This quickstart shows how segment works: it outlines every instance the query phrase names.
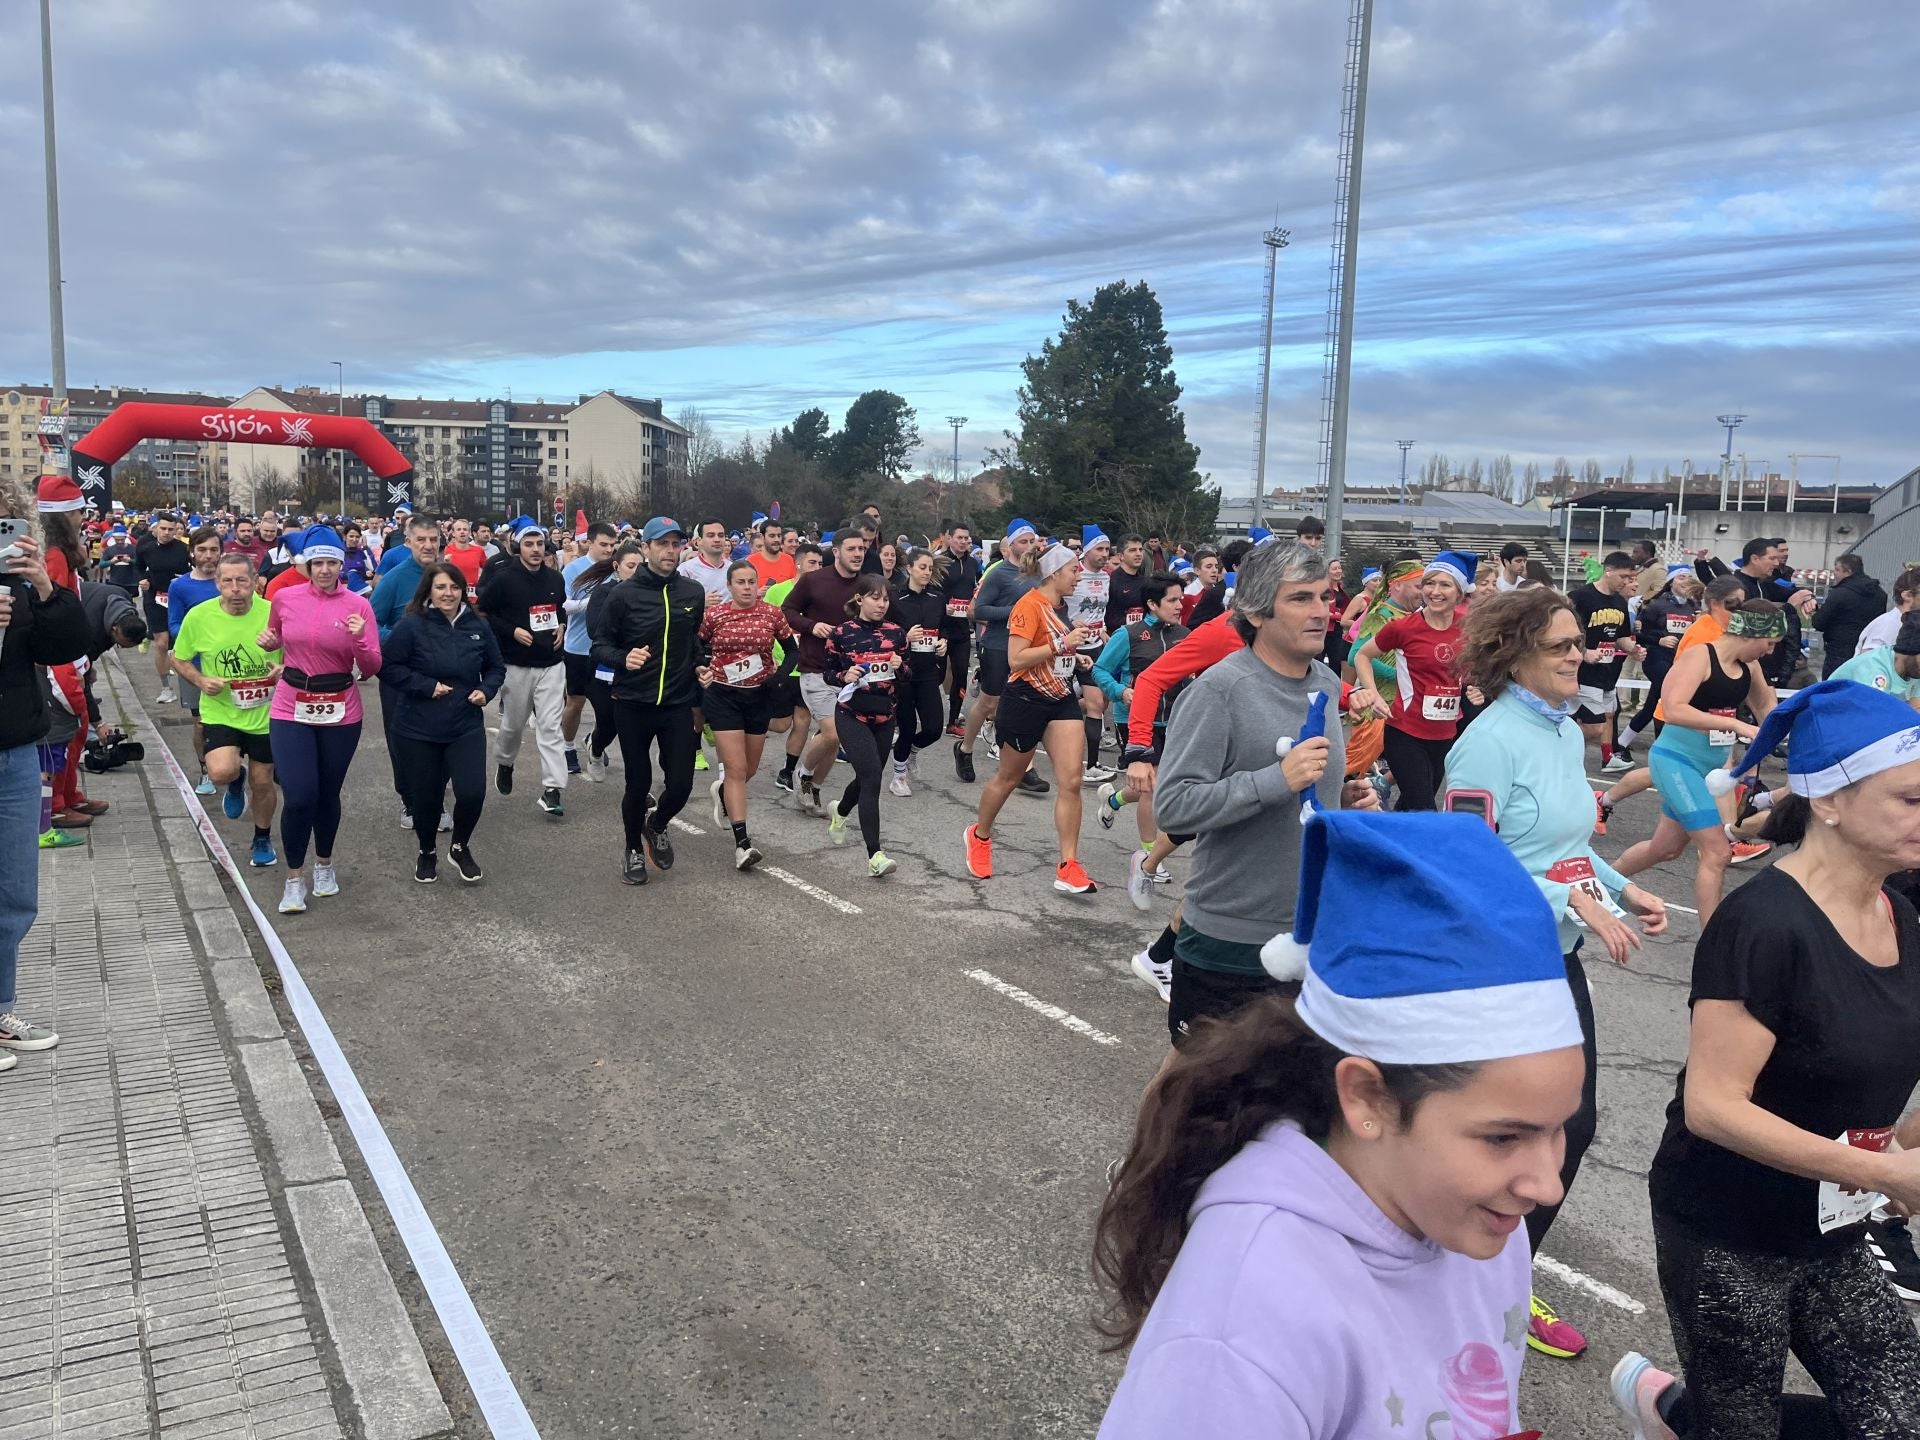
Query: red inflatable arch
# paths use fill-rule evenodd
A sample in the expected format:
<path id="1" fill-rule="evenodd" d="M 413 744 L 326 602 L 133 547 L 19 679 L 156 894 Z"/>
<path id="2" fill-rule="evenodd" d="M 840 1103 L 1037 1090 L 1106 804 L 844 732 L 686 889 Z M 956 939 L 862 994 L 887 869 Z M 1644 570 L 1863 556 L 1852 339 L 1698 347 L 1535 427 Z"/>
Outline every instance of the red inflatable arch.
<path id="1" fill-rule="evenodd" d="M 72 450 L 73 474 L 88 502 L 102 515 L 112 508 L 112 466 L 143 439 L 167 439 L 349 450 L 387 484 L 389 507 L 410 502 L 415 470 L 401 452 L 370 422 L 360 417 L 138 402 L 120 404 Z"/>

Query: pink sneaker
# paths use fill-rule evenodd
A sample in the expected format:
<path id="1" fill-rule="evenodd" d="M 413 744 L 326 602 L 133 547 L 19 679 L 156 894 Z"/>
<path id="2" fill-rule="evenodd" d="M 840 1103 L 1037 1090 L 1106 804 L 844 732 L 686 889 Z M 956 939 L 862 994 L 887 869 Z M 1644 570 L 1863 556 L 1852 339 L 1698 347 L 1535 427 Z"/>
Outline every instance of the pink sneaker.
<path id="1" fill-rule="evenodd" d="M 1677 1383 L 1672 1375 L 1657 1368 L 1643 1355 L 1629 1351 L 1617 1362 L 1610 1376 L 1610 1388 L 1617 1407 L 1632 1428 L 1633 1440 L 1677 1440 L 1675 1433 L 1660 1416 L 1656 1405 L 1663 1392 Z"/>
<path id="2" fill-rule="evenodd" d="M 1583 1352 L 1587 1344 L 1585 1337 L 1576 1327 L 1561 1318 L 1535 1294 L 1530 1301 L 1531 1308 L 1527 1344 L 1535 1350 L 1556 1358 L 1571 1359 Z"/>

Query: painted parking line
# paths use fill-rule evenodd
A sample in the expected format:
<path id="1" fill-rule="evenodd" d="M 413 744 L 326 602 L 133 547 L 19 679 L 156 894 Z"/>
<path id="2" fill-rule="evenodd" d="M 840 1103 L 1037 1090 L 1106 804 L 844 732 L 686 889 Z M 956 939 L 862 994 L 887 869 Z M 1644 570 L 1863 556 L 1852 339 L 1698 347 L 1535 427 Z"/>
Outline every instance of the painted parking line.
<path id="1" fill-rule="evenodd" d="M 961 972 L 968 978 L 1059 1024 L 1065 1028 L 1086 1037 L 1103 1046 L 1116 1047 L 1122 1044 L 1120 1038 L 1104 1032 L 1060 1007 L 1046 1002 L 982 969 L 971 969 Z"/>
<path id="2" fill-rule="evenodd" d="M 857 916 L 865 914 L 862 908 L 780 867 L 764 864 L 756 867 L 757 872 L 771 877 L 824 904 L 842 914 Z M 708 831 L 679 818 L 669 822 L 673 827 L 693 836 L 705 836 Z"/>

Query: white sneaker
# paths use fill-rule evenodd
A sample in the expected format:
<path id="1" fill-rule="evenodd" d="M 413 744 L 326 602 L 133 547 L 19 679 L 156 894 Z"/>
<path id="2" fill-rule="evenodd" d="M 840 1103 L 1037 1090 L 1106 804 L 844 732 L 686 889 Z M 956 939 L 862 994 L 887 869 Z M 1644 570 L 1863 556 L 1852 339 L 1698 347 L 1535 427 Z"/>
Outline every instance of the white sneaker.
<path id="1" fill-rule="evenodd" d="M 1136 847 L 1130 855 L 1127 888 L 1129 898 L 1137 910 L 1145 912 L 1151 910 L 1152 875 L 1145 867 L 1146 853 Z"/>
<path id="2" fill-rule="evenodd" d="M 340 892 L 335 866 L 328 864 L 315 863 L 313 871 L 312 895 L 317 898 L 337 896 Z"/>
<path id="3" fill-rule="evenodd" d="M 1627 773 L 1634 768 L 1634 763 L 1630 756 L 1617 752 L 1600 767 L 1600 773 L 1610 775 Z"/>
<path id="4" fill-rule="evenodd" d="M 716 828 L 723 830 L 729 828 L 729 820 L 725 807 L 723 790 L 724 777 L 712 781 L 708 788 L 712 802 L 712 820 Z"/>
<path id="5" fill-rule="evenodd" d="M 453 828 L 453 819 L 449 811 L 442 810 L 437 827 L 439 833 L 450 833 Z"/>
<path id="6" fill-rule="evenodd" d="M 1102 830 L 1111 830 L 1119 813 L 1112 803 L 1116 789 L 1110 780 L 1101 784 L 1097 793 L 1096 810 L 1096 817 Z"/>
<path id="7" fill-rule="evenodd" d="M 281 901 L 278 906 L 278 912 L 282 914 L 293 914 L 304 913 L 307 908 L 307 887 L 304 878 L 297 876 L 287 878 Z"/>
<path id="8" fill-rule="evenodd" d="M 902 768 L 895 768 L 892 773 L 889 788 L 890 793 L 896 797 L 907 798 L 913 794 L 906 770 Z"/>
<path id="9" fill-rule="evenodd" d="M 173 704 L 178 702 L 178 696 L 171 688 L 163 687 L 156 697 L 156 704 Z"/>
<path id="10" fill-rule="evenodd" d="M 402 806 L 400 811 L 399 820 L 400 827 L 404 830 L 412 830 L 413 820 L 409 808 Z"/>
<path id="11" fill-rule="evenodd" d="M 0 1074 L 17 1067 L 18 1062 L 17 1057 L 8 1052 L 0 1051 Z"/>
<path id="12" fill-rule="evenodd" d="M 583 756 L 581 774 L 588 782 L 601 783 L 606 780 L 610 767 L 610 758 L 603 753 L 597 760 L 593 755 L 591 743 L 589 743 Z"/>
<path id="13" fill-rule="evenodd" d="M 735 848 L 735 870 L 744 871 L 752 868 L 763 859 L 762 853 L 755 847 L 749 845 Z"/>
<path id="14" fill-rule="evenodd" d="M 1083 770 L 1082 784 L 1090 784 L 1103 785 L 1115 779 L 1116 771 L 1108 767 L 1097 764 L 1086 764 Z"/>
<path id="15" fill-rule="evenodd" d="M 1170 963 L 1163 965 L 1153 961 L 1149 950 L 1143 950 L 1132 957 L 1130 967 L 1137 977 L 1156 988 L 1163 1002 L 1170 1004 L 1172 967 Z"/>

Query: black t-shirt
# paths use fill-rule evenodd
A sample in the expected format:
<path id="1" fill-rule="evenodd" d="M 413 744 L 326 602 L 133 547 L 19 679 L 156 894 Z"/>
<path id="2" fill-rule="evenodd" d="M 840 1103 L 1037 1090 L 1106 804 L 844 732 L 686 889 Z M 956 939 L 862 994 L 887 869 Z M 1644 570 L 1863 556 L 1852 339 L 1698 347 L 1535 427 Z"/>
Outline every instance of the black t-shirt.
<path id="1" fill-rule="evenodd" d="M 130 591 L 137 589 L 139 577 L 138 557 L 136 544 L 126 536 L 108 539 L 102 546 L 101 562 L 107 581 L 123 589 Z"/>
<path id="2" fill-rule="evenodd" d="M 190 549 L 183 540 L 175 540 L 162 544 L 149 540 L 140 545 L 137 552 L 140 576 L 150 582 L 149 597 L 154 597 L 167 592 L 175 579 L 192 569 Z"/>
<path id="3" fill-rule="evenodd" d="M 1109 635 L 1118 633 L 1129 625 L 1144 618 L 1143 588 L 1146 577 L 1145 571 L 1131 575 L 1122 567 L 1117 566 L 1108 573 L 1110 582 L 1106 624 Z"/>
<path id="4" fill-rule="evenodd" d="M 1753 1103 L 1813 1134 L 1837 1139 L 1846 1132 L 1895 1126 L 1920 1078 L 1920 919 L 1907 899 L 1889 895 L 1899 938 L 1899 963 L 1889 968 L 1870 965 L 1842 939 L 1826 916 L 1791 876 L 1777 869 L 1764 871 L 1721 902 L 1696 946 L 1690 1000 L 1738 1000 L 1777 1037 L 1774 1049 L 1754 1082 Z M 1711 1244 L 1772 1254 L 1807 1256 L 1839 1250 L 1859 1237 L 1858 1223 L 1821 1233 L 1820 1205 L 1837 1197 L 1837 1187 L 1776 1170 L 1692 1135 L 1684 1123 L 1685 1070 L 1681 1071 L 1649 1178 L 1653 1208 Z"/>
<path id="5" fill-rule="evenodd" d="M 1597 663 L 1582 663 L 1579 669 L 1578 684 L 1607 693 L 1616 687 L 1626 656 L 1617 651 L 1617 643 L 1631 631 L 1626 598 L 1601 591 L 1597 586 L 1589 585 L 1573 592 L 1570 597 L 1584 629 L 1584 649 L 1590 652 L 1599 651 L 1605 659 Z"/>

